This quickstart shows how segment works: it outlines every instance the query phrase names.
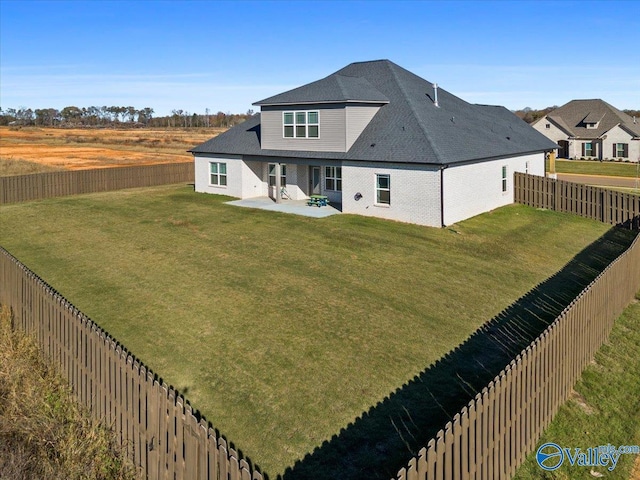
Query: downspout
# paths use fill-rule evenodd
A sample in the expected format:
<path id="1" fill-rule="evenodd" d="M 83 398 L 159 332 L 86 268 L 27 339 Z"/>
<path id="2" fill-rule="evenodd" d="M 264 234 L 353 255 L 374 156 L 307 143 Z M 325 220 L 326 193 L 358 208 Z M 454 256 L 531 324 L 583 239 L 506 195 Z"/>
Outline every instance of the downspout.
<path id="1" fill-rule="evenodd" d="M 440 167 L 440 202 L 441 224 L 442 229 L 446 226 L 444 222 L 444 170 L 448 168 L 448 165 L 444 165 Z"/>

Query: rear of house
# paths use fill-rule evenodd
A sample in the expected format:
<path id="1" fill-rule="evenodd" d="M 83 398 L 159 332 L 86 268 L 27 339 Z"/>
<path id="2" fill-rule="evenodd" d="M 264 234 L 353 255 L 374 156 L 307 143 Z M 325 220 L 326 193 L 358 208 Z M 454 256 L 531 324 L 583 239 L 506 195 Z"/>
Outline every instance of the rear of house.
<path id="1" fill-rule="evenodd" d="M 351 64 L 328 77 L 258 102 L 262 111 L 244 123 L 192 149 L 195 159 L 196 191 L 243 198 L 272 197 L 275 202 L 306 199 L 313 195 L 325 195 L 332 204 L 338 204 L 344 213 L 351 213 L 438 227 L 450 224 L 513 202 L 513 173 L 517 171 L 544 175 L 545 153 L 558 147 L 503 107 L 472 105 L 387 60 Z"/>

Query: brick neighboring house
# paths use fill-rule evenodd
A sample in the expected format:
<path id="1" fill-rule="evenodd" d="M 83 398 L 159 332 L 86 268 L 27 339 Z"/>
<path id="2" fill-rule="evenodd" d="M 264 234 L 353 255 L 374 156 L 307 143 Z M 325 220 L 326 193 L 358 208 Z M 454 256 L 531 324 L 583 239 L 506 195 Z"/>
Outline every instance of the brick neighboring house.
<path id="1" fill-rule="evenodd" d="M 503 107 L 470 104 L 388 60 L 353 63 L 327 77 L 255 103 L 262 111 L 245 122 L 192 149 L 195 165 L 195 191 L 245 198 L 270 196 L 279 202 L 283 186 L 290 200 L 304 199 L 313 194 L 326 195 L 332 203 L 340 204 L 343 212 L 377 217 L 437 227 L 451 224 L 513 202 L 513 172 L 524 172 L 545 175 L 545 154 L 558 146 Z"/>
<path id="2" fill-rule="evenodd" d="M 573 100 L 549 113 L 532 124 L 533 128 L 540 132 L 559 145 L 558 154 L 559 158 L 610 160 L 617 159 L 636 162 L 640 161 L 640 119 L 633 118 L 600 99 Z"/>

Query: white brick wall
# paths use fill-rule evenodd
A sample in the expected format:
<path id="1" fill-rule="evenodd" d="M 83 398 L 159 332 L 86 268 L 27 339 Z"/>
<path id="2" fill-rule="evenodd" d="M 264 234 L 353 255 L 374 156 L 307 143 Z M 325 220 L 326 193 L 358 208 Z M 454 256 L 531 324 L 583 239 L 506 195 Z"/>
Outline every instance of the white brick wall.
<path id="1" fill-rule="evenodd" d="M 568 138 L 567 133 L 560 129 L 553 123 L 549 121 L 547 117 L 544 117 L 531 125 L 533 128 L 544 135 L 551 140 L 557 143 L 560 140 L 565 140 Z M 547 123 L 549 126 L 548 130 L 546 127 Z"/>
<path id="2" fill-rule="evenodd" d="M 241 155 L 217 155 L 213 157 L 196 156 L 194 160 L 195 166 L 195 191 L 199 192 L 226 195 L 241 198 L 249 198 L 267 195 L 266 183 L 261 180 L 263 167 L 261 162 L 244 162 Z M 210 184 L 210 162 L 217 162 L 226 163 L 227 169 L 227 186 L 218 186 Z"/>
<path id="3" fill-rule="evenodd" d="M 342 193 L 322 191 L 334 202 L 342 201 L 343 212 L 437 227 L 441 227 L 441 172 L 437 166 L 396 164 L 384 164 L 344 161 L 342 167 Z M 448 225 L 513 202 L 513 172 L 524 172 L 544 176 L 544 153 L 529 155 L 445 168 L 442 174 L 444 181 L 444 224 Z M 243 161 L 241 156 L 220 155 L 213 157 L 195 157 L 196 176 L 196 191 L 245 198 L 274 195 L 275 191 L 269 192 L 267 162 Z M 308 165 L 287 164 L 287 190 L 292 199 L 306 199 L 305 190 L 308 185 Z M 209 165 L 211 161 L 227 163 L 227 187 L 209 185 Z M 390 176 L 390 205 L 380 205 L 376 203 L 376 177 L 379 173 Z M 502 168 L 507 165 L 507 191 L 502 193 Z M 321 171 L 323 188 L 325 183 L 324 165 Z M 362 197 L 358 200 L 354 199 L 358 192 Z"/>
<path id="4" fill-rule="evenodd" d="M 513 182 L 513 172 L 527 172 L 527 161 L 529 174 L 545 176 L 545 157 L 544 153 L 535 154 L 458 166 L 451 166 L 444 171 L 444 224 L 449 225 L 508 204 L 512 204 L 514 199 Z M 507 165 L 507 192 L 502 192 L 502 168 Z"/>
<path id="5" fill-rule="evenodd" d="M 616 126 L 608 131 L 606 137 L 603 141 L 603 152 L 602 159 L 613 159 L 613 145 L 617 143 L 627 143 L 629 152 L 628 160 L 636 162 L 640 160 L 640 141 L 631 139 L 631 135 L 618 126 Z"/>
<path id="6" fill-rule="evenodd" d="M 342 169 L 343 188 L 342 197 L 343 212 L 377 217 L 430 226 L 440 226 L 440 177 L 439 170 L 432 166 L 416 165 L 382 164 L 344 161 Z M 388 174 L 390 178 L 390 205 L 376 205 L 376 174 Z M 359 201 L 354 199 L 357 192 L 363 196 Z"/>

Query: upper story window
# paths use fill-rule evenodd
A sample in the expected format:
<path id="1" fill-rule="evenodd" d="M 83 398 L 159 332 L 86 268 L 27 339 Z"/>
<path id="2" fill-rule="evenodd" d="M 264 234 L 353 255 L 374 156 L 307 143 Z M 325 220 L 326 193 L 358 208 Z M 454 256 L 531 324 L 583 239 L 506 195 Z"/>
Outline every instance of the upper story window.
<path id="1" fill-rule="evenodd" d="M 596 129 L 598 127 L 598 123 L 588 122 L 590 123 L 586 123 L 586 128 L 589 129 Z"/>
<path id="2" fill-rule="evenodd" d="M 551 127 L 550 123 L 546 123 L 545 126 L 546 129 L 550 129 Z"/>
<path id="3" fill-rule="evenodd" d="M 295 112 L 283 112 L 283 134 L 284 138 L 319 138 L 319 111 L 297 111 Z"/>

